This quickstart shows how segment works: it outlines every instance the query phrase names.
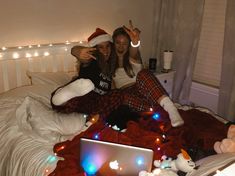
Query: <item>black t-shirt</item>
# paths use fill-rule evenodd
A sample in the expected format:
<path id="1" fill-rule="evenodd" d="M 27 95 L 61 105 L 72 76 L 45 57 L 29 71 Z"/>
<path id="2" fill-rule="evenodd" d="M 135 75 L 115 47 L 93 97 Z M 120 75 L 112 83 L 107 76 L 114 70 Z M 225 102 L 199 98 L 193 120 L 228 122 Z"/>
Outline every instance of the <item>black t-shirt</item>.
<path id="1" fill-rule="evenodd" d="M 94 91 L 98 93 L 99 94 L 103 95 L 104 94 L 111 89 L 111 85 L 112 81 L 111 77 L 108 76 L 102 73 L 101 74 L 101 69 L 100 69 L 96 60 L 94 60 L 90 62 L 89 65 L 84 67 L 82 65 L 80 68 L 79 78 L 81 78 L 90 79 L 93 83 L 95 86 L 95 87 Z"/>

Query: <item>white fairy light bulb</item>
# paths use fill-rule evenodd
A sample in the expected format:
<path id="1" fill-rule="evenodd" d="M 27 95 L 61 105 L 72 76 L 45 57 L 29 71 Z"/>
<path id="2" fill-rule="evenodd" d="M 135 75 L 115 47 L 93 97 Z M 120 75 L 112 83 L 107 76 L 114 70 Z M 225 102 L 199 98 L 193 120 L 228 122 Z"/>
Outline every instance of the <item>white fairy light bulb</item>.
<path id="1" fill-rule="evenodd" d="M 38 43 L 37 47 L 41 47 L 40 43 L 39 45 Z"/>
<path id="2" fill-rule="evenodd" d="M 150 108 L 151 113 L 153 110 L 153 108 Z"/>
<path id="3" fill-rule="evenodd" d="M 28 48 L 32 48 L 32 45 L 29 45 Z"/>
<path id="4" fill-rule="evenodd" d="M 0 48 L 4 51 L 8 48 L 5 47 Z"/>
<path id="5" fill-rule="evenodd" d="M 29 53 L 26 53 L 26 56 L 24 57 L 29 58 L 33 56 Z"/>
<path id="6" fill-rule="evenodd" d="M 22 49 L 24 47 L 20 46 L 19 45 L 18 49 Z"/>
<path id="7" fill-rule="evenodd" d="M 53 44 L 49 44 L 50 47 L 54 45 Z"/>
<path id="8" fill-rule="evenodd" d="M 79 41 L 80 44 L 84 43 L 82 42 L 84 41 Z"/>
<path id="9" fill-rule="evenodd" d="M 19 58 L 21 56 L 17 53 L 13 53 L 13 56 L 11 56 L 15 59 Z"/>
<path id="10" fill-rule="evenodd" d="M 48 52 L 44 52 L 44 56 L 49 56 L 51 54 Z"/>
<path id="11" fill-rule="evenodd" d="M 39 56 L 38 52 L 35 52 L 34 55 L 34 57 L 38 57 Z"/>
<path id="12" fill-rule="evenodd" d="M 68 45 L 71 43 L 68 41 L 66 41 L 65 44 Z"/>
<path id="13" fill-rule="evenodd" d="M 1 52 L 0 54 L 0 58 L 4 57 L 3 56 Z"/>

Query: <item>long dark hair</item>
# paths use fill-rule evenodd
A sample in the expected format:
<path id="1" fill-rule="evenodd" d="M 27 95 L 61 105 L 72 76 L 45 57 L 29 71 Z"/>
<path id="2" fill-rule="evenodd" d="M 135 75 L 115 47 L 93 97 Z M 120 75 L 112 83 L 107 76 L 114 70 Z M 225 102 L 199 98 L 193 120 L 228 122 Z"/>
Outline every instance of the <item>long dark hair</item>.
<path id="1" fill-rule="evenodd" d="M 95 51 L 93 55 L 97 58 L 98 65 L 102 73 L 110 77 L 112 77 L 114 75 L 115 71 L 115 59 L 114 52 L 115 54 L 114 47 L 114 46 L 112 42 L 110 42 L 111 48 L 111 53 L 108 60 L 106 62 L 105 59 L 102 57 L 104 57 L 98 50 L 98 49 Z"/>
<path id="2" fill-rule="evenodd" d="M 135 76 L 134 72 L 129 60 L 130 56 L 129 57 L 129 52 L 127 52 L 124 54 L 123 63 L 123 67 L 127 75 L 132 78 Z M 118 28 L 114 31 L 112 36 L 114 44 L 116 39 L 119 35 L 122 35 L 126 37 L 128 39 L 129 43 L 129 48 L 130 46 L 130 44 L 131 40 L 129 36 L 123 28 L 124 27 L 120 27 Z M 114 53 L 115 61 L 114 60 L 115 64 L 115 70 L 119 67 L 118 62 L 118 57 L 116 53 Z"/>

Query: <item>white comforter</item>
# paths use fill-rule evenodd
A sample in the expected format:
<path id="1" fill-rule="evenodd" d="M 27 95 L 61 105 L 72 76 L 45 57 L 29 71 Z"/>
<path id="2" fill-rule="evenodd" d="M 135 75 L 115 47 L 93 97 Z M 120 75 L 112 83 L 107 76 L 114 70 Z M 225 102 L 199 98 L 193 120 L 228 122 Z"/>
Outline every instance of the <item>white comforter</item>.
<path id="1" fill-rule="evenodd" d="M 50 103 L 50 93 L 56 88 L 51 85 L 36 85 L 34 86 L 26 86 L 12 90 L 0 95 L 0 144 L 1 148 L 0 153 L 0 176 L 34 176 L 47 175 L 54 170 L 59 159 L 53 152 L 53 146 L 57 143 L 64 140 L 70 139 L 81 132 L 87 129 L 85 126 L 85 115 L 76 113 L 68 115 L 57 113 L 51 110 Z"/>

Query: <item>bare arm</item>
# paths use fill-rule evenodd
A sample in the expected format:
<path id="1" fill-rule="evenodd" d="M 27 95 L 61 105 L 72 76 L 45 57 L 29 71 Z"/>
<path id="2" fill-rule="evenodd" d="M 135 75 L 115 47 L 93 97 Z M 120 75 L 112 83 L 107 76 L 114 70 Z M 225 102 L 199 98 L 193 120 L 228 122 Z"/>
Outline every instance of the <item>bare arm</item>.
<path id="1" fill-rule="evenodd" d="M 130 37 L 132 44 L 129 50 L 129 54 L 131 58 L 132 58 L 138 63 L 142 63 L 142 61 L 141 56 L 139 51 L 140 33 L 141 32 L 138 28 L 134 28 L 131 20 L 129 20 L 129 28 L 128 28 L 125 26 L 123 26 L 124 29 Z M 136 47 L 133 47 L 134 46 Z"/>

